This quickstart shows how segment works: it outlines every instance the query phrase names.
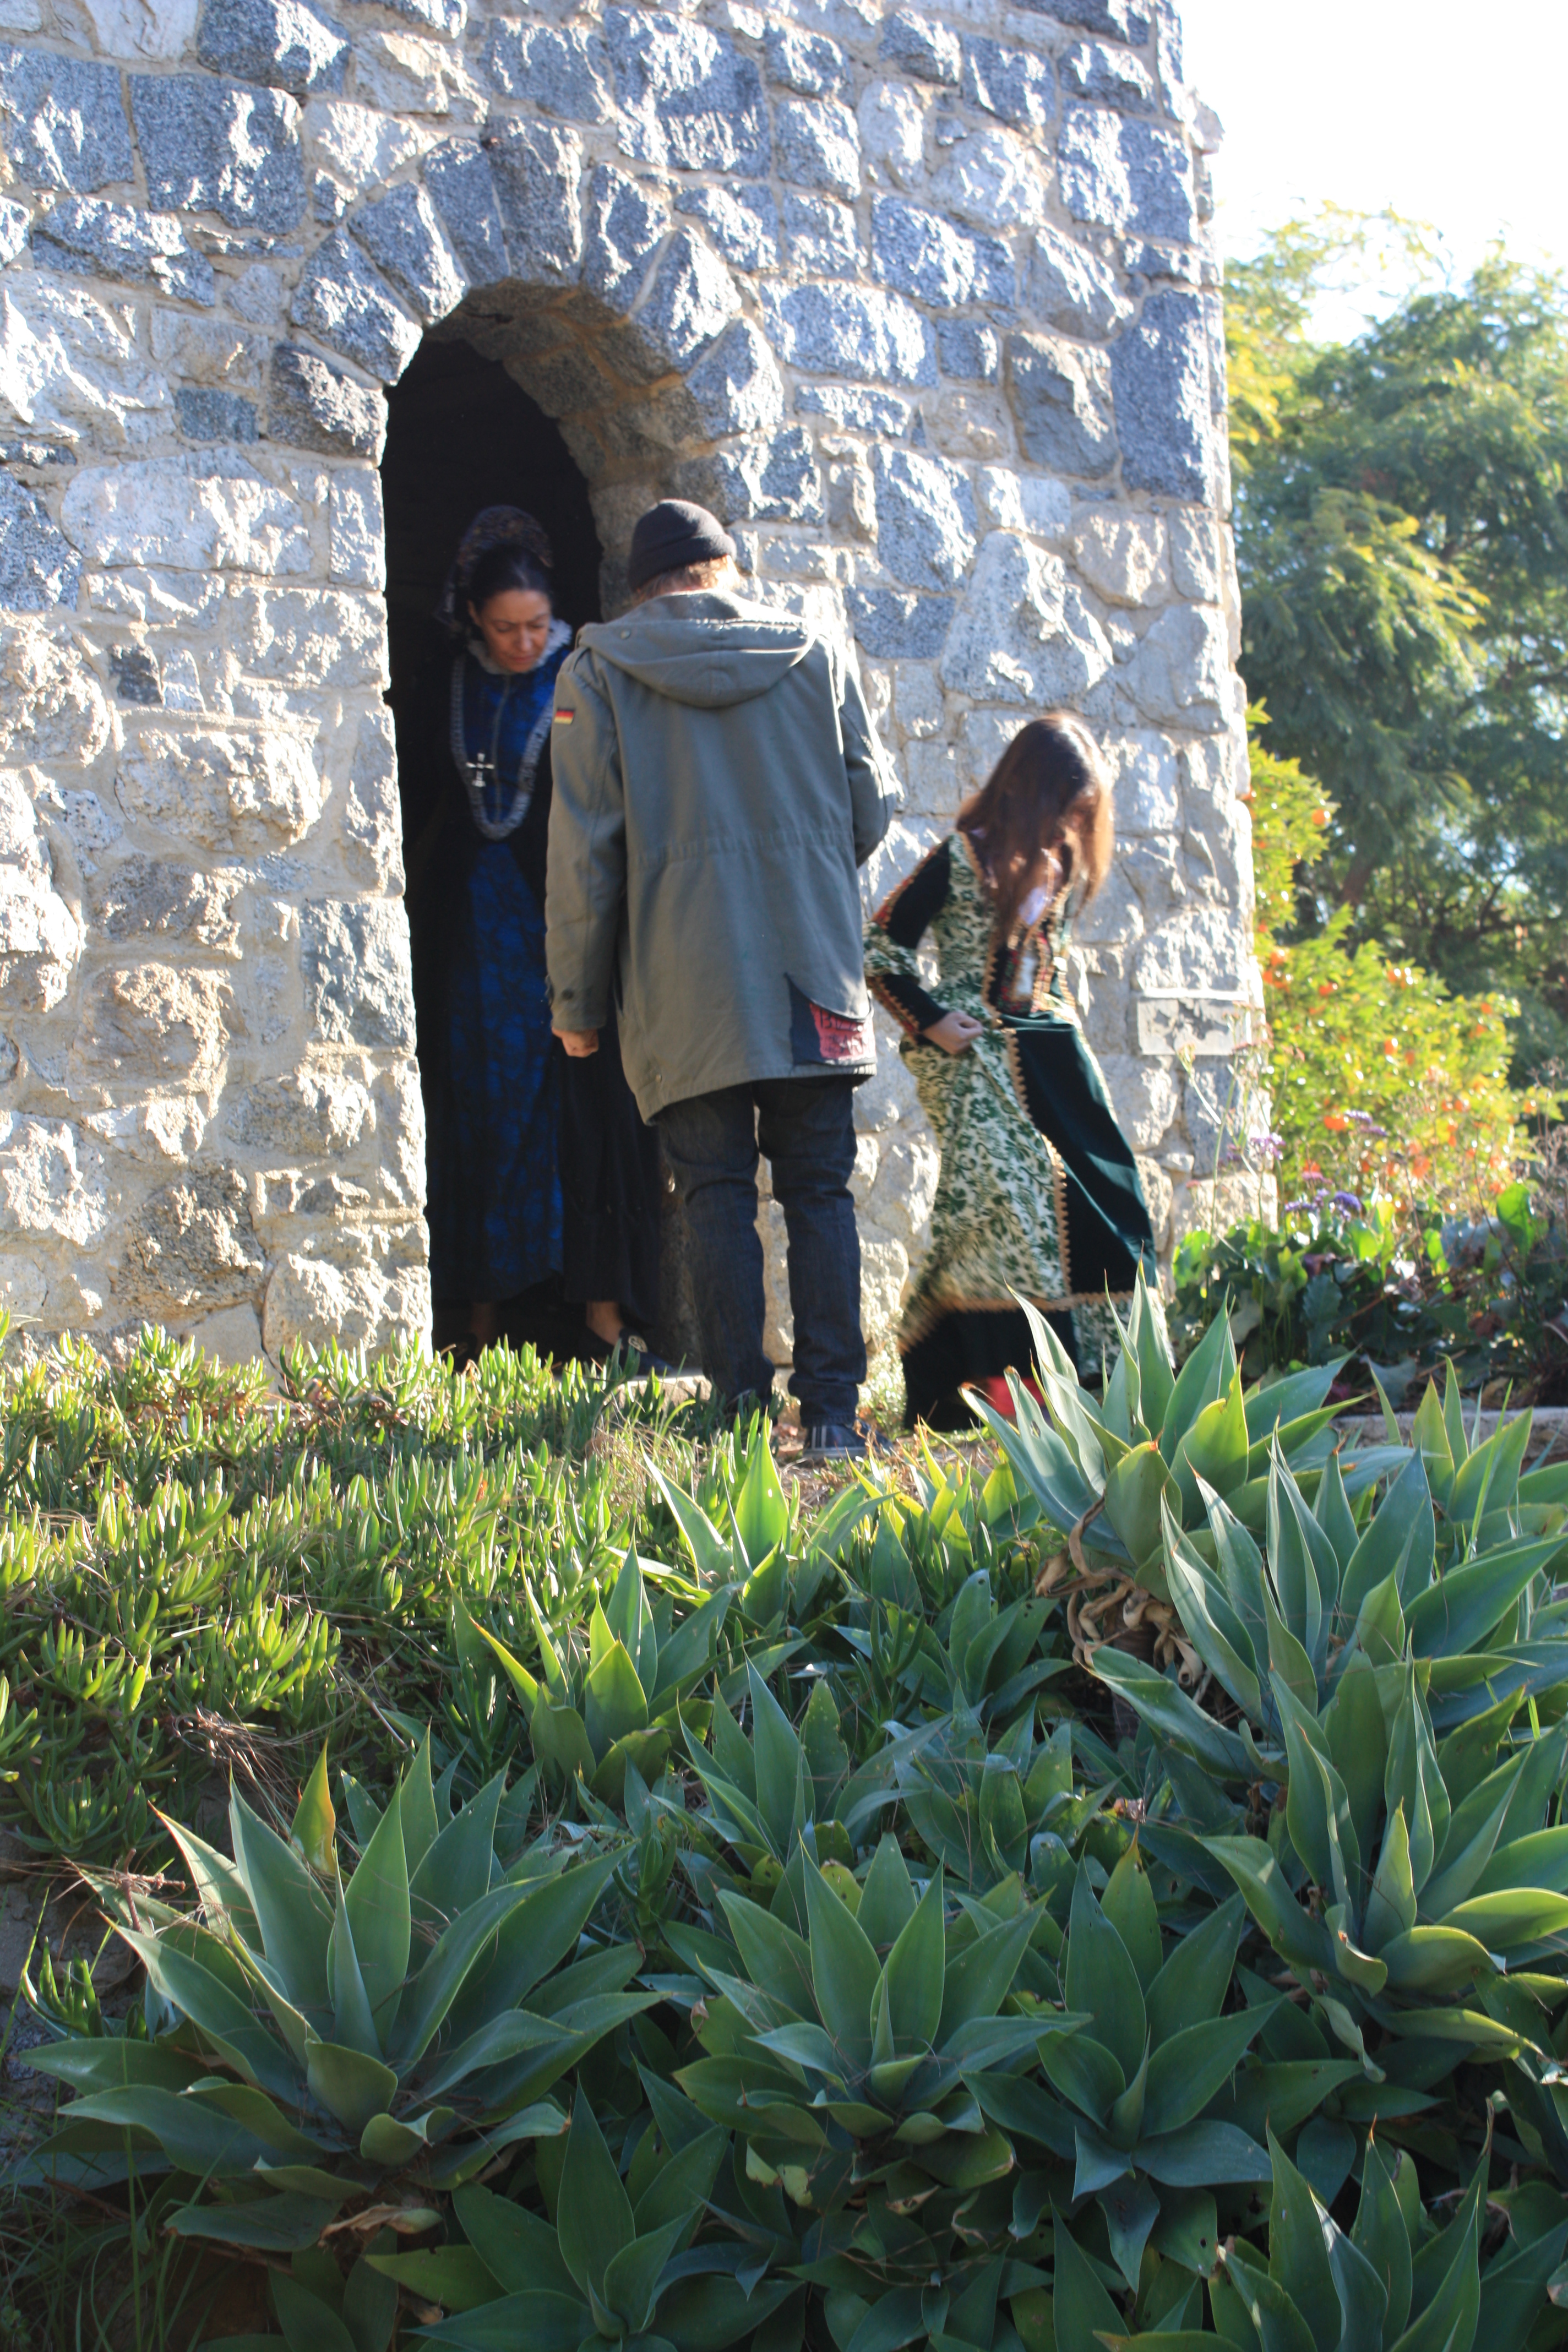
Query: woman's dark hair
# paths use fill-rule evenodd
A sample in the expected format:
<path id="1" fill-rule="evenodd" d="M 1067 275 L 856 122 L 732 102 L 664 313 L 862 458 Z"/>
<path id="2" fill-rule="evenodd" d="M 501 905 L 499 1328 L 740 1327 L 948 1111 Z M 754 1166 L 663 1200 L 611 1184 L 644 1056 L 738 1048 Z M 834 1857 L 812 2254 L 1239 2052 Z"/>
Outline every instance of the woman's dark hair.
<path id="1" fill-rule="evenodd" d="M 1084 881 L 1086 901 L 1099 890 L 1109 868 L 1114 843 L 1111 784 L 1098 749 L 1082 722 L 1070 713 L 1055 712 L 1027 723 L 1007 746 L 984 785 L 961 806 L 955 824 L 971 842 L 996 910 L 997 929 L 1008 939 L 1016 932 L 1020 909 L 1033 890 L 1044 885 L 1051 896 L 1068 877 Z"/>
<path id="2" fill-rule="evenodd" d="M 488 549 L 475 562 L 463 592 L 465 604 L 479 614 L 493 598 L 514 590 L 540 593 L 550 599 L 553 610 L 554 587 L 550 572 L 521 544 L 508 541 Z"/>

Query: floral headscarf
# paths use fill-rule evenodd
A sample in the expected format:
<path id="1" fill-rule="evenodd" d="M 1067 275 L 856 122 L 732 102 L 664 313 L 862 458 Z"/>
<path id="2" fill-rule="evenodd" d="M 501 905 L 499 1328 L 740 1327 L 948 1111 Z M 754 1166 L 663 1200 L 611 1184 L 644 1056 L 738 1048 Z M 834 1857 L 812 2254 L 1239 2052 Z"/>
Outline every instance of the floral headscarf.
<path id="1" fill-rule="evenodd" d="M 525 511 L 510 506 L 495 505 L 479 510 L 463 534 L 436 610 L 437 619 L 453 635 L 461 635 L 468 627 L 467 586 L 479 560 L 497 545 L 514 544 L 548 573 L 554 569 L 551 541 L 536 519 Z"/>

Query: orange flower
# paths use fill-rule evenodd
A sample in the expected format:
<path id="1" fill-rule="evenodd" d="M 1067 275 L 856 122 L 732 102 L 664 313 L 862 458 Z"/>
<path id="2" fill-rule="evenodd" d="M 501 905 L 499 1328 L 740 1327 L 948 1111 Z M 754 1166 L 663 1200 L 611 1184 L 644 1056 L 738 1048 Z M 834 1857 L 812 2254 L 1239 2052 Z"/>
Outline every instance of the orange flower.
<path id="1" fill-rule="evenodd" d="M 1344 1130 L 1348 1125 L 1348 1121 L 1344 1114 L 1334 1110 L 1324 1114 L 1322 1124 L 1331 1132 L 1340 1132 Z"/>

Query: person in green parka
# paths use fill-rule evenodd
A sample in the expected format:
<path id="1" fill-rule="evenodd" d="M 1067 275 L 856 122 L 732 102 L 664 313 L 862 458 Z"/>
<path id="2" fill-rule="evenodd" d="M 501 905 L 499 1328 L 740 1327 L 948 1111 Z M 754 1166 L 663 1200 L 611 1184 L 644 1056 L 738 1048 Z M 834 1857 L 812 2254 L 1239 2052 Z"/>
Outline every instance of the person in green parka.
<path id="1" fill-rule="evenodd" d="M 869 990 L 906 1033 L 900 1049 L 942 1150 L 929 1251 L 906 1304 L 900 1332 L 909 1423 L 952 1429 L 973 1420 L 961 1391 L 972 1385 L 1010 1412 L 1005 1370 L 1029 1367 L 1032 1341 L 1018 1295 L 1046 1312 L 1085 1377 L 1094 1376 L 1110 1324 L 1106 1300 L 1130 1297 L 1139 1266 L 1154 1281 L 1152 1229 L 1137 1167 L 1063 982 L 1072 919 L 1103 883 L 1114 845 L 1110 783 L 1092 737 L 1074 715 L 1055 712 L 1022 727 L 982 789 L 961 806 L 952 829 L 892 892 L 866 929 Z M 939 975 L 929 988 L 918 953 L 925 941 L 934 950 Z"/>

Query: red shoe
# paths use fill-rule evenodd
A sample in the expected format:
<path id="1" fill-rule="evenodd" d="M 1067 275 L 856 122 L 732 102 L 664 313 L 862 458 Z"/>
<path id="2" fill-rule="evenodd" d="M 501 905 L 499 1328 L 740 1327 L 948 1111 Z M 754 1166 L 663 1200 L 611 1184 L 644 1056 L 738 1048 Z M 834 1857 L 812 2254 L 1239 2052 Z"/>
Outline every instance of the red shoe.
<path id="1" fill-rule="evenodd" d="M 999 1374 L 987 1377 L 974 1384 L 999 1416 L 1010 1421 L 1017 1418 L 1006 1376 Z M 1044 1409 L 1044 1398 L 1034 1381 L 1026 1380 L 1021 1383 L 1032 1399 Z"/>

